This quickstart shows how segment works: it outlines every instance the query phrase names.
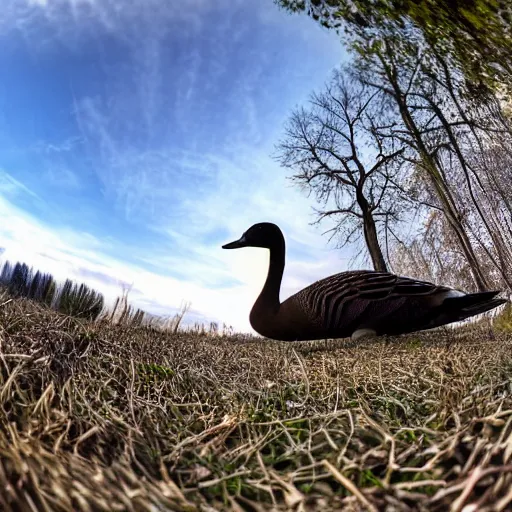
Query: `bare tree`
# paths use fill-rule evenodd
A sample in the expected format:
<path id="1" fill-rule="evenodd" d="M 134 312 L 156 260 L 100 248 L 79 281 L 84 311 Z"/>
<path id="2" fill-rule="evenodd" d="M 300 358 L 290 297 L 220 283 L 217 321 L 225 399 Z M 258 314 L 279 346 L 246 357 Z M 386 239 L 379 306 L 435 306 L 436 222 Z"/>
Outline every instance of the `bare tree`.
<path id="1" fill-rule="evenodd" d="M 391 244 L 390 254 L 397 273 L 409 275 L 413 277 L 443 283 L 464 290 L 471 290 L 474 284 L 471 270 L 461 251 L 460 247 L 442 212 L 433 209 L 427 216 L 424 222 L 415 233 L 406 240 L 395 237 Z M 502 285 L 501 276 L 497 268 L 484 258 L 481 248 L 476 254 L 482 259 L 482 267 L 492 288 L 498 288 Z"/>
<path id="2" fill-rule="evenodd" d="M 379 229 L 383 226 L 398 220 L 400 203 L 392 200 L 392 195 L 399 191 L 393 184 L 398 182 L 403 162 L 399 157 L 404 149 L 396 145 L 394 140 L 385 140 L 377 134 L 375 119 L 385 114 L 381 110 L 382 93 L 366 86 L 343 70 L 336 70 L 322 93 L 312 95 L 307 108 L 299 108 L 293 112 L 287 124 L 284 138 L 277 145 L 277 158 L 281 165 L 293 171 L 292 180 L 308 192 L 313 192 L 322 208 L 316 210 L 318 223 L 328 218 L 334 221 L 334 227 L 328 230 L 333 236 L 337 235 L 342 246 L 359 237 L 362 231 L 365 243 L 376 270 L 387 270 L 387 265 L 379 239 Z"/>
<path id="3" fill-rule="evenodd" d="M 497 215 L 500 216 L 501 224 L 509 241 L 512 241 L 512 189 L 510 185 L 512 182 L 512 137 L 504 140 L 502 137 L 498 140 L 494 140 L 481 151 L 474 151 L 472 164 L 479 176 L 484 188 L 488 193 L 486 198 L 489 204 L 490 210 Z"/>
<path id="4" fill-rule="evenodd" d="M 512 265 L 512 248 L 509 237 L 508 244 L 504 235 L 505 229 L 501 213 L 505 205 L 495 201 L 495 190 L 483 181 L 480 170 L 475 166 L 475 156 L 484 153 L 492 140 L 497 136 L 502 140 L 510 140 L 512 134 L 510 124 L 495 94 L 490 91 L 482 92 L 476 101 L 468 87 L 460 70 L 437 52 L 431 52 L 430 59 L 421 66 L 420 75 L 427 78 L 421 81 L 411 92 L 412 99 L 431 115 L 438 126 L 438 136 L 446 142 L 438 154 L 438 161 L 448 179 L 455 188 L 460 204 L 469 205 L 469 216 L 465 221 L 466 229 L 471 232 L 483 251 L 486 260 L 490 261 L 501 275 L 503 282 L 508 288 L 512 288 L 512 275 L 509 270 Z"/>
<path id="5" fill-rule="evenodd" d="M 442 210 L 464 257 L 469 265 L 477 289 L 484 290 L 490 288 L 486 276 L 477 257 L 474 244 L 464 225 L 462 211 L 454 190 L 440 162 L 440 150 L 452 150 L 453 139 L 451 129 L 466 124 L 464 120 L 453 118 L 455 109 L 447 107 L 447 116 L 443 117 L 443 110 L 439 107 L 446 98 L 437 96 L 438 104 L 435 100 L 437 92 L 435 81 L 430 80 L 424 70 L 431 67 L 433 57 L 416 33 L 412 33 L 409 41 L 392 33 L 383 32 L 376 34 L 368 34 L 366 39 L 359 40 L 360 57 L 357 67 L 357 72 L 362 82 L 372 89 L 382 93 L 387 97 L 389 110 L 395 112 L 394 121 L 378 133 L 383 137 L 399 138 L 408 148 L 403 157 L 420 169 L 430 188 L 434 191 L 436 206 Z"/>
<path id="6" fill-rule="evenodd" d="M 459 245 L 442 212 L 438 210 L 430 210 L 418 230 L 407 240 L 402 240 L 397 237 L 393 240 L 390 251 L 396 272 L 420 279 L 427 279 L 433 282 L 441 282 L 447 285 L 466 290 L 472 289 L 474 285 L 471 269 L 466 261 Z"/>

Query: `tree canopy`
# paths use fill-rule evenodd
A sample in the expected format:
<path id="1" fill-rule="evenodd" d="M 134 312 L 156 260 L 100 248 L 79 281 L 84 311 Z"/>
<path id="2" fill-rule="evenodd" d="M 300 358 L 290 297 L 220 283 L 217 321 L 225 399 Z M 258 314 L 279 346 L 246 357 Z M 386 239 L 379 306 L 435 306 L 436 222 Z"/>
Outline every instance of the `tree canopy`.
<path id="1" fill-rule="evenodd" d="M 432 49 L 453 59 L 463 71 L 467 79 L 476 84 L 483 84 L 494 89 L 505 86 L 512 91 L 512 7 L 508 0 L 275 0 L 278 5 L 292 12 L 304 12 L 327 27 L 339 30 L 347 35 L 355 35 L 370 31 L 393 28 L 399 31 L 408 25 L 414 25 L 421 33 L 425 41 Z"/>

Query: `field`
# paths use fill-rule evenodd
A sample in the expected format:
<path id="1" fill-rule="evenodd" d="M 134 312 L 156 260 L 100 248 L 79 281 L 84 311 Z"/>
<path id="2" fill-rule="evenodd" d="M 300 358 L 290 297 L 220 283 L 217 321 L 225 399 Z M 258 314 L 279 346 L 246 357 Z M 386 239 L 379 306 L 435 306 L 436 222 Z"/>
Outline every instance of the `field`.
<path id="1" fill-rule="evenodd" d="M 130 328 L 82 321 L 48 310 L 31 302 L 0 295 L 0 508 L 4 511 L 215 511 L 319 510 L 458 511 L 464 512 L 512 510 L 512 335 L 484 323 L 463 331 L 447 331 L 354 344 L 341 340 L 292 344 L 185 333 L 172 335 L 140 327 Z"/>

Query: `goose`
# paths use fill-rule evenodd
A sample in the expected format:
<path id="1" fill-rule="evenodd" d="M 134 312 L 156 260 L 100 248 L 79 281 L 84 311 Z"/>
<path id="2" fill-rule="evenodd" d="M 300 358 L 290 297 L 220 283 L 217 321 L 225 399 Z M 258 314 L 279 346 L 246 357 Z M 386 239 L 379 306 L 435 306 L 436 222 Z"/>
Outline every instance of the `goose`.
<path id="1" fill-rule="evenodd" d="M 494 298 L 500 291 L 488 291 L 476 293 L 465 293 L 450 287 L 406 277 L 383 271 L 359 270 L 338 273 L 315 282 L 280 303 L 280 290 L 285 264 L 285 239 L 279 227 L 273 223 L 264 222 L 253 225 L 237 240 L 222 246 L 223 250 L 247 247 L 265 248 L 271 250 L 268 274 L 262 290 L 251 310 L 249 319 L 254 330 L 264 337 L 284 341 L 296 341 L 351 337 L 355 339 L 386 335 L 394 336 L 437 327 L 462 320 L 493 309 L 506 302 L 506 299 Z"/>

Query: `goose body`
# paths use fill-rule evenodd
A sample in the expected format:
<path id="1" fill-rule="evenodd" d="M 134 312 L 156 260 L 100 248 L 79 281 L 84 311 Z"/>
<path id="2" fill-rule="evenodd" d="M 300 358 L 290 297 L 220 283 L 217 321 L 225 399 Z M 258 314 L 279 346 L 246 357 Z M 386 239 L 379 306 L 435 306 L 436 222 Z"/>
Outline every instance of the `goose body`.
<path id="1" fill-rule="evenodd" d="M 285 264 L 285 245 L 284 236 L 277 225 L 269 223 L 258 223 L 248 229 L 239 240 L 223 246 L 226 250 L 250 246 L 270 249 L 270 261 L 268 275 L 262 290 L 250 313 L 250 322 L 255 331 L 266 337 L 278 340 L 292 341 L 350 337 L 354 338 L 384 335 L 398 335 L 432 328 L 459 321 L 492 309 L 506 302 L 506 299 L 494 298 L 500 292 L 494 291 L 468 294 L 452 288 L 389 273 L 365 270 L 342 272 L 317 281 L 293 295 L 281 303 L 279 297 L 280 288 Z"/>

